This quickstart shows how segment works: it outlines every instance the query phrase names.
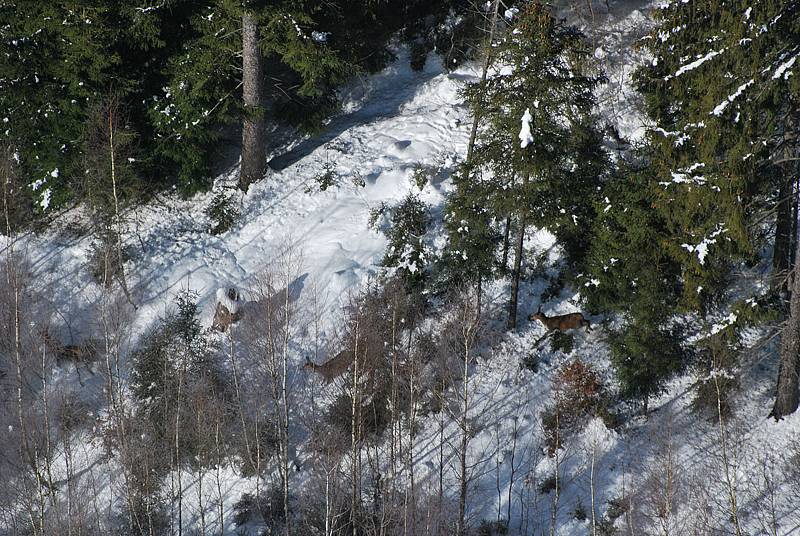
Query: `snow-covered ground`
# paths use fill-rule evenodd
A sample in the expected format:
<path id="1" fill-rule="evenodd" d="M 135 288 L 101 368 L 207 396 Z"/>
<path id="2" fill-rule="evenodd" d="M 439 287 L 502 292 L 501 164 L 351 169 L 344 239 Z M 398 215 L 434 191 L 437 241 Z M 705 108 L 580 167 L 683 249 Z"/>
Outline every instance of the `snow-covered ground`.
<path id="1" fill-rule="evenodd" d="M 395 203 L 416 188 L 410 179 L 416 164 L 442 168 L 442 178 L 426 185 L 419 196 L 437 212 L 450 186 L 446 172 L 465 151 L 471 121 L 458 90 L 478 75 L 472 65 L 448 74 L 432 56 L 422 72 L 412 72 L 402 51 L 398 60 L 381 73 L 352 85 L 345 93 L 346 107 L 321 136 L 298 141 L 274 155 L 271 172 L 241 199 L 241 217 L 233 229 L 219 236 L 208 235 L 203 211 L 212 194 L 185 200 L 167 194 L 129 214 L 128 244 L 136 253 L 126 267 L 135 303 L 134 335 L 140 334 L 168 309 L 179 290 L 197 291 L 205 325 L 210 325 L 216 289 L 233 284 L 247 294 L 262 272 L 288 247 L 301 254 L 296 284 L 299 294 L 318 293 L 323 324 L 330 327 L 339 317 L 349 295 L 378 270 L 387 239 L 368 225 L 371 211 Z M 649 417 L 631 416 L 614 431 L 595 418 L 569 442 L 559 457 L 561 492 L 555 517 L 558 535 L 592 534 L 592 509 L 600 522 L 616 500 L 633 513 L 617 518 L 616 527 L 622 534 L 731 534 L 729 483 L 734 485 L 743 534 L 800 534 L 792 503 L 800 486 L 795 480 L 800 414 L 776 423 L 766 418 L 776 373 L 774 347 L 755 347 L 746 360 L 733 414 L 722 435 L 717 420 L 705 420 L 692 411 L 692 375 L 676 379 L 664 395 L 652 403 Z M 559 367 L 577 356 L 596 367 L 607 380 L 611 378 L 603 330 L 575 334 L 575 349 L 568 355 L 550 350 L 548 343 L 535 347 L 545 328 L 528 322 L 516 333 L 497 334 L 472 367 L 469 385 L 472 396 L 468 516 L 474 523 L 506 517 L 513 472 L 509 527 L 512 534 L 545 534 L 552 520 L 552 492 L 540 493 L 541 484 L 554 474 L 555 459 L 547 455 L 539 415 L 552 400 L 552 376 Z M 91 242 L 69 231 L 81 215 L 71 214 L 57 222 L 55 231 L 25 238 L 16 248 L 25 250 L 39 282 L 76 337 L 92 332 L 91 311 L 100 293 L 86 268 Z M 598 13 L 595 54 L 610 78 L 600 93 L 601 115 L 625 137 L 637 138 L 644 130 L 629 76 L 640 58 L 631 46 L 648 29 L 647 2 L 611 2 L 611 14 Z M 440 414 L 423 415 L 416 450 L 419 485 L 433 494 L 437 477 Z M 539 297 L 546 284 L 542 279 L 525 282 L 520 307 L 524 315 L 541 305 L 548 314 L 575 312 L 578 295 L 568 290 L 543 305 Z M 228 521 L 232 505 L 254 484 L 227 468 L 222 475 Z M 525 245 L 534 255 L 549 250 L 551 264 L 558 261 L 549 234 L 533 232 Z M 508 284 L 500 281 L 488 288 L 488 310 L 500 314 Z M 191 500 L 197 479 L 186 478 L 186 516 L 196 518 L 198 505 Z M 451 502 L 457 495 L 453 451 L 445 453 Z M 331 168 L 339 183 L 321 193 L 314 178 Z M 215 189 L 233 185 L 238 170 L 234 168 L 216 179 Z M 448 419 L 444 432 L 447 445 L 457 444 L 458 426 Z M 540 366 L 536 372 L 520 367 L 520 360 L 535 351 Z M 102 449 L 87 441 L 83 446 L 89 468 Z M 62 370 L 55 380 L 78 388 L 72 374 Z M 114 487 L 108 480 L 92 483 L 110 494 Z M 100 389 L 99 379 L 91 379 L 87 388 Z M 729 473 L 724 472 L 723 445 Z"/>

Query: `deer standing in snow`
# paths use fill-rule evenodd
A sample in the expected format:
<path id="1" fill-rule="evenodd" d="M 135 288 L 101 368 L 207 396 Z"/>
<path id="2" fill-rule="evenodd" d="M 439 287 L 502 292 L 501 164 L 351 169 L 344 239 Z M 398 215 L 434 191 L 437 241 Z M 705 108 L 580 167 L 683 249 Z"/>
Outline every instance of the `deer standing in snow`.
<path id="1" fill-rule="evenodd" d="M 216 294 L 217 304 L 212 324 L 212 329 L 222 332 L 226 331 L 232 324 L 240 320 L 243 315 L 242 306 L 243 302 L 238 292 L 235 288 L 231 287 L 226 289 L 222 288 L 218 289 Z"/>
<path id="2" fill-rule="evenodd" d="M 46 326 L 40 333 L 43 342 L 48 350 L 53 353 L 57 366 L 62 367 L 68 364 L 72 363 L 75 367 L 79 382 L 83 386 L 83 382 L 80 375 L 80 367 L 84 368 L 92 375 L 94 375 L 92 368 L 98 357 L 98 353 L 99 341 L 88 339 L 78 344 L 64 344 L 55 337 L 50 334 Z"/>
<path id="3" fill-rule="evenodd" d="M 353 362 L 353 354 L 352 350 L 345 350 L 340 352 L 330 359 L 321 364 L 316 364 L 308 360 L 303 367 L 305 370 L 314 372 L 322 376 L 326 383 L 330 383 L 337 377 L 343 374 L 350 366 Z"/>
<path id="4" fill-rule="evenodd" d="M 529 315 L 528 320 L 531 321 L 538 320 L 550 331 L 555 330 L 564 331 L 570 329 L 575 329 L 581 327 L 586 327 L 586 333 L 590 332 L 590 322 L 580 313 L 571 313 L 563 315 L 553 316 L 549 317 L 542 313 L 540 305 L 536 313 Z"/>

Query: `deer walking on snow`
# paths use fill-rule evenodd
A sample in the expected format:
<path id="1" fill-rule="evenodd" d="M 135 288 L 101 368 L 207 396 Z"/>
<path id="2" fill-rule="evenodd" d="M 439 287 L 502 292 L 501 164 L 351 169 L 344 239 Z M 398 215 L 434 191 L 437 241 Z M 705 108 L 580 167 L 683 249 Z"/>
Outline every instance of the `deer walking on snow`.
<path id="1" fill-rule="evenodd" d="M 547 317 L 541 310 L 541 305 L 537 311 L 528 317 L 529 321 L 539 320 L 549 331 L 557 330 L 562 331 L 570 329 L 575 329 L 581 327 L 586 327 L 586 333 L 590 332 L 590 322 L 580 313 L 571 313 L 562 315 Z"/>
<path id="2" fill-rule="evenodd" d="M 321 364 L 316 364 L 310 361 L 306 362 L 303 368 L 308 371 L 312 371 L 322 376 L 326 383 L 331 383 L 337 377 L 344 373 L 350 366 L 353 362 L 353 354 L 352 350 L 345 350 L 340 352 L 330 359 Z"/>

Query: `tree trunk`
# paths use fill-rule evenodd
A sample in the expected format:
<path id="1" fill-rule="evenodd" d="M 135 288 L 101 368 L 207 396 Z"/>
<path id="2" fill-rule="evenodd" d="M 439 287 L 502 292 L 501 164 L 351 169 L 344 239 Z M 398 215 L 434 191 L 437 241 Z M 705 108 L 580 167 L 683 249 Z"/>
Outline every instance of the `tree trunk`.
<path id="1" fill-rule="evenodd" d="M 800 367 L 800 283 L 795 264 L 795 272 L 792 277 L 790 307 L 790 315 L 786 322 L 781 338 L 780 361 L 775 404 L 770 415 L 779 421 L 784 416 L 794 412 L 798 407 L 800 396 L 798 389 L 798 375 Z M 799 239 L 796 245 L 800 245 Z M 800 256 L 800 252 L 796 253 Z"/>
<path id="2" fill-rule="evenodd" d="M 787 286 L 791 293 L 789 306 L 790 312 L 781 336 L 780 360 L 776 393 L 776 399 L 770 416 L 778 420 L 797 410 L 800 397 L 798 390 L 798 373 L 800 373 L 800 280 L 796 261 Z M 790 192 L 794 184 L 796 166 L 789 164 L 784 169 L 786 177 L 792 177 L 787 182 Z M 794 152 L 786 139 L 785 157 L 792 157 Z M 795 260 L 800 259 L 796 248 L 800 247 L 800 242 L 795 235 Z M 792 224 L 798 228 L 798 215 L 796 210 Z M 800 191 L 795 190 L 793 204 L 797 204 Z M 790 118 L 787 122 L 787 131 L 791 132 L 793 122 Z"/>
<path id="3" fill-rule="evenodd" d="M 239 187 L 242 191 L 246 192 L 250 184 L 261 179 L 266 171 L 266 153 L 265 149 L 266 135 L 264 120 L 264 61 L 258 42 L 258 26 L 251 13 L 245 12 L 242 17 L 243 41 L 243 102 L 245 110 L 245 117 L 243 121 L 241 165 L 239 181 Z"/>
<path id="4" fill-rule="evenodd" d="M 800 183 L 796 178 L 792 183 L 792 190 L 790 190 L 793 197 L 792 210 L 792 230 L 790 236 L 790 249 L 791 257 L 789 263 L 790 267 L 795 265 L 797 258 L 796 243 L 798 235 L 798 201 L 800 198 Z M 787 290 L 789 285 L 787 280 Z"/>
<path id="5" fill-rule="evenodd" d="M 120 214 L 120 208 L 116 176 L 116 153 L 114 135 L 117 125 L 117 112 L 118 104 L 115 99 L 109 102 L 108 113 L 109 154 L 112 186 L 113 197 L 114 201 L 114 226 L 115 224 L 117 262 L 119 266 L 119 277 L 121 286 L 124 294 L 129 303 L 136 309 L 138 309 L 134 302 L 129 291 L 125 274 L 122 241 L 122 228 Z"/>
<path id="6" fill-rule="evenodd" d="M 510 247 L 510 237 L 511 217 L 507 216 L 505 223 L 505 227 L 503 239 L 502 259 L 501 264 L 501 274 L 506 274 L 508 267 L 508 255 Z"/>
<path id="7" fill-rule="evenodd" d="M 351 506 L 350 519 L 353 536 L 359 536 L 359 514 L 360 492 L 359 484 L 360 476 L 360 467 L 359 463 L 360 455 L 360 430 L 361 424 L 359 378 L 360 370 L 359 355 L 360 319 L 361 311 L 358 311 L 354 332 L 354 343 L 351 394 L 351 475 Z"/>
<path id="8" fill-rule="evenodd" d="M 517 321 L 518 297 L 521 272 L 521 268 L 523 252 L 523 247 L 526 223 L 526 217 L 524 212 L 520 217 L 517 242 L 515 248 L 515 254 L 514 265 L 512 275 L 512 283 L 511 296 L 509 306 L 508 329 L 512 330 L 516 329 Z"/>
<path id="9" fill-rule="evenodd" d="M 481 99 L 483 99 L 486 82 L 489 68 L 491 64 L 492 46 L 495 30 L 497 23 L 500 0 L 494 0 L 493 4 L 491 21 L 485 46 L 485 51 L 484 62 L 482 70 L 480 83 L 481 91 Z M 477 110 L 474 114 L 474 116 L 467 148 L 466 162 L 470 163 L 476 139 L 477 131 L 480 119 L 480 115 Z"/>
<path id="10" fill-rule="evenodd" d="M 793 223 L 792 205 L 793 181 L 785 177 L 780 183 L 773 256 L 773 280 L 775 286 L 781 285 L 781 291 L 788 290 L 788 285 L 785 280 L 790 264 Z"/>

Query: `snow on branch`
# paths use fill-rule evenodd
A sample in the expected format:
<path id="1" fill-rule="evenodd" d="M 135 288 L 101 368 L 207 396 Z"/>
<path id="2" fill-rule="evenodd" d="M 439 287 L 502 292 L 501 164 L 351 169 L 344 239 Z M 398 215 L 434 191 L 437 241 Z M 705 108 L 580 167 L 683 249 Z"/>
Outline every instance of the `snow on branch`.
<path id="1" fill-rule="evenodd" d="M 697 68 L 707 61 L 720 54 L 727 49 L 723 49 L 718 51 L 711 51 L 705 55 L 688 64 L 682 66 L 678 69 L 674 75 L 669 75 L 664 78 L 665 81 L 678 77 L 688 72 Z"/>
<path id="2" fill-rule="evenodd" d="M 722 114 L 726 107 L 741 95 L 748 87 L 754 83 L 754 79 L 752 79 L 739 87 L 736 92 L 729 96 L 718 105 L 714 109 L 710 114 L 718 117 Z"/>
<path id="3" fill-rule="evenodd" d="M 521 129 L 519 135 L 520 142 L 520 146 L 523 150 L 534 141 L 531 130 L 531 126 L 532 116 L 530 112 L 529 108 L 527 108 L 521 120 Z"/>
<path id="4" fill-rule="evenodd" d="M 782 77 L 786 80 L 792 73 L 792 71 L 786 71 L 792 67 L 800 54 L 800 53 L 794 56 L 787 61 L 780 65 L 775 71 L 772 77 L 773 80 L 780 79 L 778 78 Z"/>
<path id="5" fill-rule="evenodd" d="M 725 227 L 720 227 L 708 237 L 703 239 L 699 244 L 695 245 L 687 244 L 688 243 L 681 244 L 681 247 L 692 253 L 696 253 L 700 264 L 703 265 L 708 254 L 709 246 L 716 243 L 718 236 L 726 232 Z"/>

